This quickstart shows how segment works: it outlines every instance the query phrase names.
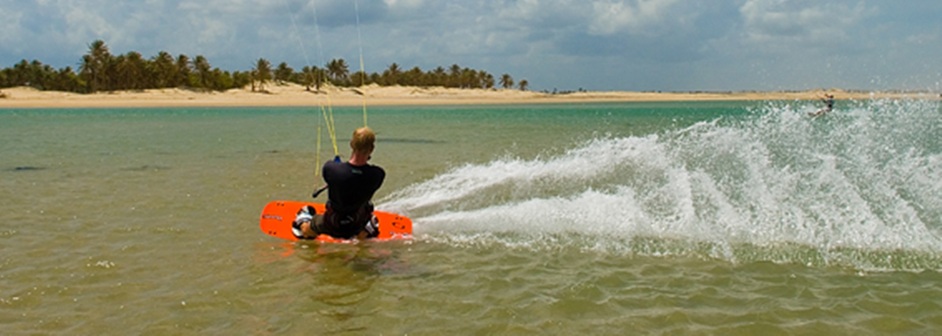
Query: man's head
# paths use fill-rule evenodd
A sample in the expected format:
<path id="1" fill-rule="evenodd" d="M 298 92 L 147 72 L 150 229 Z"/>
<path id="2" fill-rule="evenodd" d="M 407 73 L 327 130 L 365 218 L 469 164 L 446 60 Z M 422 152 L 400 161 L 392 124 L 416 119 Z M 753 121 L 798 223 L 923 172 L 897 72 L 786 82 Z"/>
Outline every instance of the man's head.
<path id="1" fill-rule="evenodd" d="M 350 144 L 352 149 L 355 154 L 363 154 L 367 155 L 371 154 L 375 147 L 375 134 L 369 127 L 364 127 L 354 130 Z"/>

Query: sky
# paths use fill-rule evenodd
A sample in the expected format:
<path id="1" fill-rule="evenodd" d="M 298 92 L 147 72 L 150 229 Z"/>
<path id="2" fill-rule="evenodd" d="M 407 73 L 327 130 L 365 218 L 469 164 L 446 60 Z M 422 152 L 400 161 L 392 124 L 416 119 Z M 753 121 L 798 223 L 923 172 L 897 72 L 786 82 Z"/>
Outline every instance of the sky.
<path id="1" fill-rule="evenodd" d="M 162 50 L 174 55 L 205 56 L 212 66 L 231 71 L 249 71 L 261 57 L 276 65 L 283 62 L 296 69 L 306 66 L 322 66 L 332 59 L 341 58 L 351 65 L 351 72 L 360 70 L 360 54 L 367 73 L 380 73 L 394 63 L 404 70 L 418 67 L 426 71 L 455 64 L 500 76 L 508 73 L 517 81 L 526 79 L 531 90 L 726 91 L 798 90 L 832 88 L 859 90 L 917 90 L 942 91 L 942 0 L 826 0 L 623 0 L 191 0 L 0 0 L 0 67 L 10 67 L 22 60 L 38 60 L 59 69 L 69 65 L 75 69 L 93 41 L 102 39 L 114 55 L 135 51 L 150 59 Z"/>

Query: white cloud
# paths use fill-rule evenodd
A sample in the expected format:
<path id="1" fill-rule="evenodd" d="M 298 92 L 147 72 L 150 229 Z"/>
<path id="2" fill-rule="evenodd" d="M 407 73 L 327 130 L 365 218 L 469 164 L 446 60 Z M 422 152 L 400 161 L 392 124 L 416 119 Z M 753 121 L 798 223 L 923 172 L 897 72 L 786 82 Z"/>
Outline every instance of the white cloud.
<path id="1" fill-rule="evenodd" d="M 645 28 L 658 25 L 675 14 L 669 11 L 677 1 L 673 0 L 637 0 L 632 3 L 625 1 L 599 1 L 592 4 L 593 14 L 589 23 L 589 33 L 601 35 L 607 35 L 620 32 L 643 33 Z"/>
<path id="2" fill-rule="evenodd" d="M 505 24 L 536 29 L 564 30 L 586 34 L 603 36 L 623 33 L 640 34 L 655 32 L 654 28 L 672 23 L 677 23 L 680 19 L 690 15 L 690 11 L 675 5 L 680 3 L 676 0 L 604 0 L 587 2 L 582 0 L 539 1 L 537 0 L 522 0 L 509 3 L 494 4 L 493 9 L 497 14 L 495 24 Z M 693 9 L 697 6 L 687 6 Z"/>
<path id="3" fill-rule="evenodd" d="M 127 1 L 97 0 L 0 0 L 0 66 L 8 66 L 22 59 L 37 59 L 57 67 L 76 64 L 92 40 L 103 39 L 114 53 L 137 51 L 149 58 L 159 52 L 205 56 L 216 66 L 229 70 L 247 70 L 259 57 L 297 67 L 311 64 L 320 65 L 333 58 L 343 58 L 352 63 L 358 58 L 358 49 L 362 47 L 367 70 L 380 72 L 393 61 L 406 68 L 417 66 L 427 69 L 454 64 L 529 79 L 533 88 L 660 89 L 719 89 L 803 87 L 804 83 L 858 88 L 866 85 L 872 73 L 880 72 L 883 77 L 908 76 L 938 67 L 942 9 L 937 0 L 913 0 L 899 5 L 851 0 L 818 1 L 814 0 L 491 0 L 457 1 L 404 0 L 360 0 L 357 14 L 351 0 L 149 0 Z M 820 68 L 796 69 L 810 58 L 818 64 L 833 64 L 823 76 Z M 359 15 L 362 41 L 358 41 L 355 14 Z M 821 77 L 833 80 L 833 84 L 818 82 Z"/>
<path id="4" fill-rule="evenodd" d="M 835 3 L 812 1 L 758 0 L 747 0 L 740 9 L 744 22 L 746 42 L 773 45 L 789 44 L 810 45 L 830 44 L 849 39 L 860 23 L 869 16 L 875 13 L 875 9 L 868 8 L 862 2 L 853 7 L 845 3 Z"/>
<path id="5" fill-rule="evenodd" d="M 117 38 L 121 31 L 112 26 L 109 21 L 102 17 L 96 9 L 82 6 L 73 6 L 75 7 L 64 8 L 63 18 L 66 24 L 66 28 L 65 33 L 68 40 L 109 39 L 113 41 Z"/>

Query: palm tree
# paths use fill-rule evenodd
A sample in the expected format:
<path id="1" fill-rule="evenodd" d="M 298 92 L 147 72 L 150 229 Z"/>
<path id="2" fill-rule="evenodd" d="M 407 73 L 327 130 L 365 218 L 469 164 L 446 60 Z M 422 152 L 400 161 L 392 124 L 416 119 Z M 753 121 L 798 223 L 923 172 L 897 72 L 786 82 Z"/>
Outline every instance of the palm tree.
<path id="1" fill-rule="evenodd" d="M 175 86 L 192 86 L 191 82 L 190 77 L 192 73 L 192 69 L 190 66 L 190 61 L 188 56 L 182 54 L 177 57 L 176 68 L 177 72 L 175 82 Z"/>
<path id="2" fill-rule="evenodd" d="M 303 77 L 302 84 L 306 85 L 308 91 L 310 91 L 310 87 L 313 85 L 315 87 L 315 91 L 319 91 L 325 79 L 326 74 L 324 70 L 317 67 L 316 66 L 312 67 L 305 66 L 302 70 Z"/>
<path id="3" fill-rule="evenodd" d="M 218 68 L 214 68 L 211 73 L 212 81 L 212 89 L 218 91 L 223 91 L 233 87 L 234 81 L 231 74 Z"/>
<path id="4" fill-rule="evenodd" d="M 26 86 L 31 85 L 29 78 L 29 68 L 30 66 L 27 60 L 24 59 L 19 62 L 13 66 L 11 73 L 10 80 L 16 86 Z"/>
<path id="5" fill-rule="evenodd" d="M 57 89 L 78 92 L 96 92 L 105 90 L 162 88 L 171 87 L 196 87 L 214 90 L 223 90 L 234 87 L 244 87 L 250 84 L 255 92 L 256 81 L 262 91 L 273 78 L 281 82 L 290 81 L 320 89 L 323 82 L 329 80 L 338 85 L 377 83 L 384 85 L 400 85 L 435 86 L 491 89 L 495 87 L 495 77 L 485 71 L 465 68 L 455 64 L 447 68 L 439 67 L 427 72 L 416 66 L 404 72 L 398 63 L 392 63 L 382 74 L 359 72 L 351 75 L 348 64 L 341 58 L 331 60 L 324 69 L 307 66 L 301 73 L 296 73 L 284 62 L 280 63 L 273 77 L 271 63 L 260 58 L 253 70 L 244 72 L 229 72 L 211 68 L 208 60 L 201 55 L 192 60 L 184 54 L 175 58 L 163 50 L 151 59 L 144 59 L 140 53 L 132 51 L 114 58 L 103 40 L 97 40 L 90 43 L 88 53 L 82 56 L 77 74 L 68 67 L 59 71 L 38 61 L 29 62 L 24 60 L 10 68 L 0 68 L 0 87 L 19 85 L 29 85 L 42 90 Z M 514 80 L 508 73 L 500 77 L 500 85 L 507 89 L 514 87 Z M 528 90 L 529 82 L 523 79 L 517 86 L 522 90 Z"/>
<path id="6" fill-rule="evenodd" d="M 328 74 L 334 82 L 335 84 L 339 84 L 347 80 L 349 75 L 349 67 L 343 59 L 333 59 L 327 64 L 327 68 Z"/>
<path id="7" fill-rule="evenodd" d="M 506 89 L 513 87 L 514 83 L 514 82 L 512 78 L 509 74 L 503 74 L 500 79 L 500 83 L 503 88 Z"/>
<path id="8" fill-rule="evenodd" d="M 51 89 L 60 91 L 75 92 L 80 91 L 79 82 L 77 75 L 73 72 L 72 68 L 68 66 L 58 71 L 55 75 L 54 83 Z"/>
<path id="9" fill-rule="evenodd" d="M 448 82 L 446 87 L 459 87 L 461 83 L 461 79 L 462 69 L 459 65 L 453 64 L 449 69 L 449 73 Z"/>
<path id="10" fill-rule="evenodd" d="M 403 74 L 404 78 L 404 85 L 421 86 L 427 86 L 427 81 L 424 77 L 424 74 L 420 68 L 417 66 L 411 69 Z"/>
<path id="11" fill-rule="evenodd" d="M 205 89 L 210 89 L 212 86 L 212 69 L 208 61 L 205 57 L 201 55 L 197 55 L 193 62 L 194 70 L 196 70 L 197 75 L 199 79 L 199 87 Z"/>
<path id="12" fill-rule="evenodd" d="M 396 85 L 400 84 L 399 78 L 402 72 L 400 68 L 397 63 L 393 63 L 389 65 L 387 70 L 383 73 L 382 77 L 386 85 Z"/>
<path id="13" fill-rule="evenodd" d="M 265 92 L 264 85 L 272 79 L 272 71 L 270 62 L 262 58 L 260 58 L 257 62 L 256 66 L 254 70 L 254 81 L 258 81 L 258 88 L 260 92 Z"/>
<path id="14" fill-rule="evenodd" d="M 48 65 L 43 64 L 37 60 L 30 62 L 24 59 L 17 63 L 9 73 L 11 81 L 16 85 L 20 85 L 29 86 L 41 90 L 47 90 L 53 81 L 55 73 L 55 69 Z"/>
<path id="15" fill-rule="evenodd" d="M 136 52 L 129 52 L 125 55 L 119 56 L 116 60 L 116 69 L 117 88 L 122 89 L 140 90 L 146 88 L 145 80 L 150 77 L 145 75 L 146 62 L 140 53 Z"/>
<path id="16" fill-rule="evenodd" d="M 251 83 L 253 86 L 253 92 L 254 90 L 254 84 L 252 80 L 252 75 L 251 71 L 241 72 L 237 71 L 232 73 L 232 83 L 231 88 L 242 88 Z"/>
<path id="17" fill-rule="evenodd" d="M 462 75 L 462 86 L 466 88 L 481 88 L 481 82 L 479 72 L 475 70 L 468 68 L 464 68 Z"/>
<path id="18" fill-rule="evenodd" d="M 275 80 L 280 84 L 283 84 L 289 80 L 294 71 L 291 67 L 289 67 L 285 61 L 279 64 L 274 73 Z"/>
<path id="19" fill-rule="evenodd" d="M 366 85 L 369 84 L 369 75 L 366 73 L 362 71 L 356 71 L 351 75 L 349 76 L 351 85 L 356 85 L 357 87 L 361 87 Z"/>
<path id="20" fill-rule="evenodd" d="M 164 51 L 160 51 L 157 56 L 154 57 L 151 62 L 152 70 L 155 76 L 155 80 L 154 84 L 156 88 L 165 88 L 172 87 L 176 84 L 174 78 L 177 76 L 177 69 L 172 55 Z"/>
<path id="21" fill-rule="evenodd" d="M 83 56 L 80 68 L 80 77 L 87 82 L 90 92 L 96 92 L 103 89 L 107 89 L 106 85 L 107 81 L 106 71 L 112 57 L 105 43 L 101 40 L 96 40 L 89 45 L 89 52 Z"/>
<path id="22" fill-rule="evenodd" d="M 444 68 L 439 66 L 429 74 L 431 78 L 431 85 L 438 86 L 445 86 L 447 74 Z"/>
<path id="23" fill-rule="evenodd" d="M 315 79 L 313 71 L 314 68 L 310 66 L 304 66 L 301 71 L 299 75 L 299 84 L 306 86 L 306 91 L 310 91 L 311 87 L 314 83 Z"/>
<path id="24" fill-rule="evenodd" d="M 482 71 L 470 70 L 470 78 L 470 86 L 473 88 L 478 88 L 476 89 L 483 88 L 484 86 L 484 79 L 486 75 L 486 72 Z"/>
<path id="25" fill-rule="evenodd" d="M 482 79 L 482 83 L 483 87 L 487 89 L 491 89 L 494 88 L 495 84 L 495 80 L 494 76 L 488 73 L 484 72 L 484 75 Z"/>

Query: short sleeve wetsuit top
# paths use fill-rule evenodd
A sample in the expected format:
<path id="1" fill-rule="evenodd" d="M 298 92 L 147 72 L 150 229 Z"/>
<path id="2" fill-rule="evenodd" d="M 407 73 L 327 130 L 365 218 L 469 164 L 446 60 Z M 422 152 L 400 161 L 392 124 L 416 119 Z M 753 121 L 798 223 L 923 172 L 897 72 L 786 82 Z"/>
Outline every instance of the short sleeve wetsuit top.
<path id="1" fill-rule="evenodd" d="M 364 224 L 372 218 L 373 207 L 370 200 L 383 183 L 385 176 L 385 172 L 381 167 L 368 164 L 361 166 L 355 166 L 347 162 L 327 161 L 322 168 L 322 176 L 329 187 L 328 192 L 328 199 L 324 225 L 325 233 L 338 238 L 349 238 L 358 234 L 363 228 Z"/>

